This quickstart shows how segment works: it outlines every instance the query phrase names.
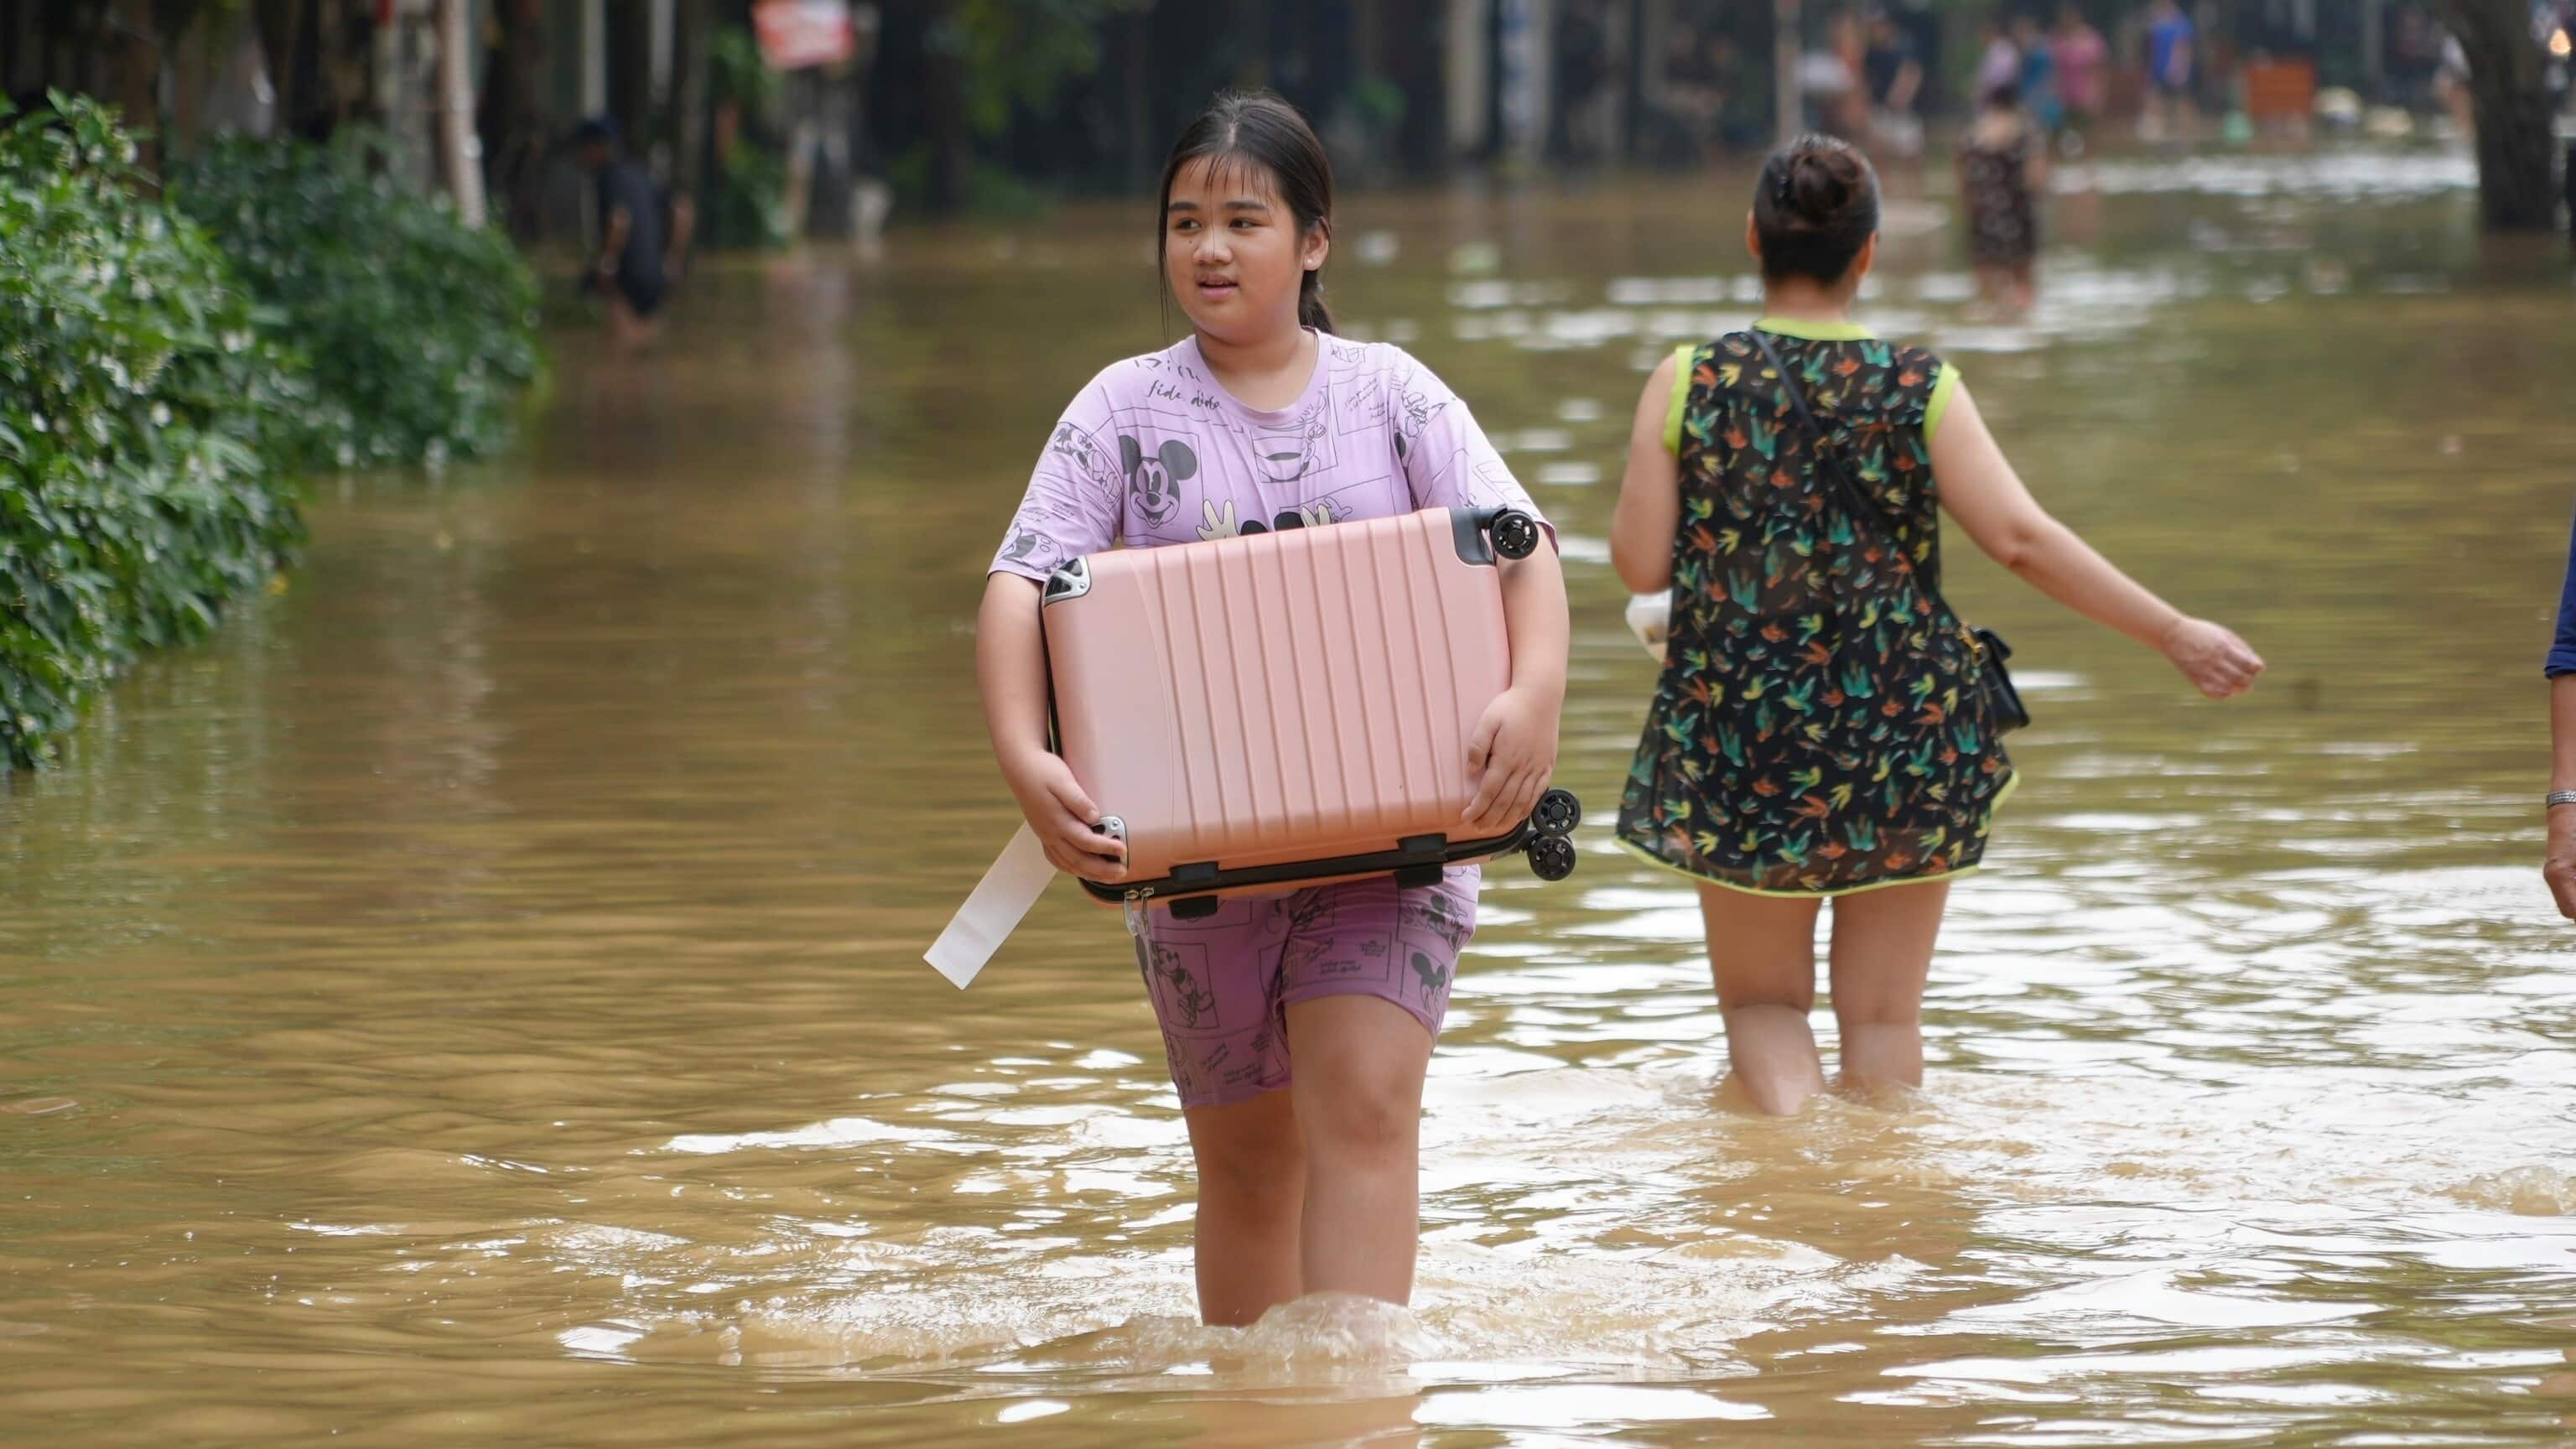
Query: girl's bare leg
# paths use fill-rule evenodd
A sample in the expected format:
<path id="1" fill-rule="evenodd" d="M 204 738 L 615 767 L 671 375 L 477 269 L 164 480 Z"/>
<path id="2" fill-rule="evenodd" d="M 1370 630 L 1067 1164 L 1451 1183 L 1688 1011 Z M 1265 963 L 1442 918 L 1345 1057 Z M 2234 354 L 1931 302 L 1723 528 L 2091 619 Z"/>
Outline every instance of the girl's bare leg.
<path id="1" fill-rule="evenodd" d="M 1201 1316 L 1210 1325 L 1244 1325 L 1257 1320 L 1269 1307 L 1300 1297 L 1299 1236 L 1307 1173 L 1290 1092 L 1275 1091 L 1241 1102 L 1187 1109 L 1185 1117 L 1196 1163 L 1199 1188 L 1194 1249 Z"/>
<path id="2" fill-rule="evenodd" d="M 1399 1305 L 1409 1301 L 1419 1236 L 1419 1130 L 1422 1094 L 1433 1038 L 1402 1006 L 1372 995 L 1338 995 L 1291 1002 L 1285 1010 L 1295 1066 L 1289 1095 L 1306 1162 L 1300 1257 L 1303 1292 L 1349 1291 Z"/>

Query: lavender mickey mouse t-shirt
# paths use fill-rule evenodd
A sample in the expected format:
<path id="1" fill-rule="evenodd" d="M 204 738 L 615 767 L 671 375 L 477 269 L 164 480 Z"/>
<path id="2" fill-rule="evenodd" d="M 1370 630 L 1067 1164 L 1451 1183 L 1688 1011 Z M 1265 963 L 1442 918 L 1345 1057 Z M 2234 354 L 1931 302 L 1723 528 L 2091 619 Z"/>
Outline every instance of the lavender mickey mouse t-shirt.
<path id="1" fill-rule="evenodd" d="M 1540 515 L 1466 408 L 1431 371 L 1396 346 L 1353 342 L 1318 332 L 1318 362 L 1301 397 L 1278 412 L 1248 408 L 1217 383 L 1193 337 L 1160 352 L 1113 363 L 1081 391 L 1056 425 L 992 569 L 1040 581 L 1067 560 L 1112 546 L 1147 547 L 1236 536 L 1282 526 L 1306 526 L 1398 515 L 1434 506 L 1509 507 Z"/>

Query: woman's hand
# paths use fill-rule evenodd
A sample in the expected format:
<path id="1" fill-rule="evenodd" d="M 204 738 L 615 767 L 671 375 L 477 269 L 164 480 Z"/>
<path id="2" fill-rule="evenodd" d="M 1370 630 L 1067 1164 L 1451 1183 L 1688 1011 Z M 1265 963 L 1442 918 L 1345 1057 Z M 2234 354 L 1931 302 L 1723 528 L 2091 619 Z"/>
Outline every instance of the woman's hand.
<path id="1" fill-rule="evenodd" d="M 1063 759 L 1047 751 L 1019 753 L 1003 761 L 1003 774 L 1050 863 L 1065 872 L 1100 884 L 1119 884 L 1127 877 L 1125 843 L 1096 828 L 1102 814 L 1082 789 Z"/>
<path id="2" fill-rule="evenodd" d="M 2576 921 L 2576 806 L 2553 807 L 2548 814 L 2547 852 L 2542 872 L 2561 915 Z"/>
<path id="3" fill-rule="evenodd" d="M 1552 775 L 1558 751 L 1559 702 L 1542 697 L 1539 691 L 1515 687 L 1500 694 L 1488 707 L 1469 737 L 1466 759 L 1475 794 L 1461 817 L 1472 835 L 1487 836 L 1504 834 L 1529 816 Z"/>
<path id="4" fill-rule="evenodd" d="M 2211 699 L 2225 699 L 2245 691 L 2266 667 L 2263 660 L 2236 634 L 2215 622 L 2186 617 L 2174 622 L 2159 642 L 2159 648 L 2191 684 Z"/>

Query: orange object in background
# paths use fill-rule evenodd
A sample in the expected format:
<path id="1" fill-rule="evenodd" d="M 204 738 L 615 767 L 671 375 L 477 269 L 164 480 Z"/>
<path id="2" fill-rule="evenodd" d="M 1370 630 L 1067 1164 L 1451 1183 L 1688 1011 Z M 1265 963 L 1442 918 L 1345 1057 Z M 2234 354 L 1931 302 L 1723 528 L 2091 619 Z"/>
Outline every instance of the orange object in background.
<path id="1" fill-rule="evenodd" d="M 2258 124 L 2278 122 L 2305 122 L 2312 113 L 2318 87 L 2314 63 L 2304 58 L 2257 57 L 2247 60 L 2244 70 L 2247 115 Z"/>
<path id="2" fill-rule="evenodd" d="M 753 9 L 753 24 L 765 64 L 774 72 L 847 63 L 856 53 L 856 29 L 848 0 L 761 0 Z"/>

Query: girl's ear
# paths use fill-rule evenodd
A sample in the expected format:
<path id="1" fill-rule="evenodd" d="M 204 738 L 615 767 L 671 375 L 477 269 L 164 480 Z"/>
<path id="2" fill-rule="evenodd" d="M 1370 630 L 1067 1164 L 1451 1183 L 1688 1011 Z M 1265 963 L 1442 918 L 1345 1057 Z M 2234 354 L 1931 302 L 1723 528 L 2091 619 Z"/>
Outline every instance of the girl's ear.
<path id="1" fill-rule="evenodd" d="M 1320 271 L 1330 251 L 1330 221 L 1320 220 L 1307 229 L 1302 246 L 1300 259 L 1302 267 L 1308 271 Z"/>
<path id="2" fill-rule="evenodd" d="M 1758 225 L 1753 212 L 1748 209 L 1745 232 L 1745 242 L 1748 252 L 1758 264 L 1762 258 L 1762 253 Z"/>

